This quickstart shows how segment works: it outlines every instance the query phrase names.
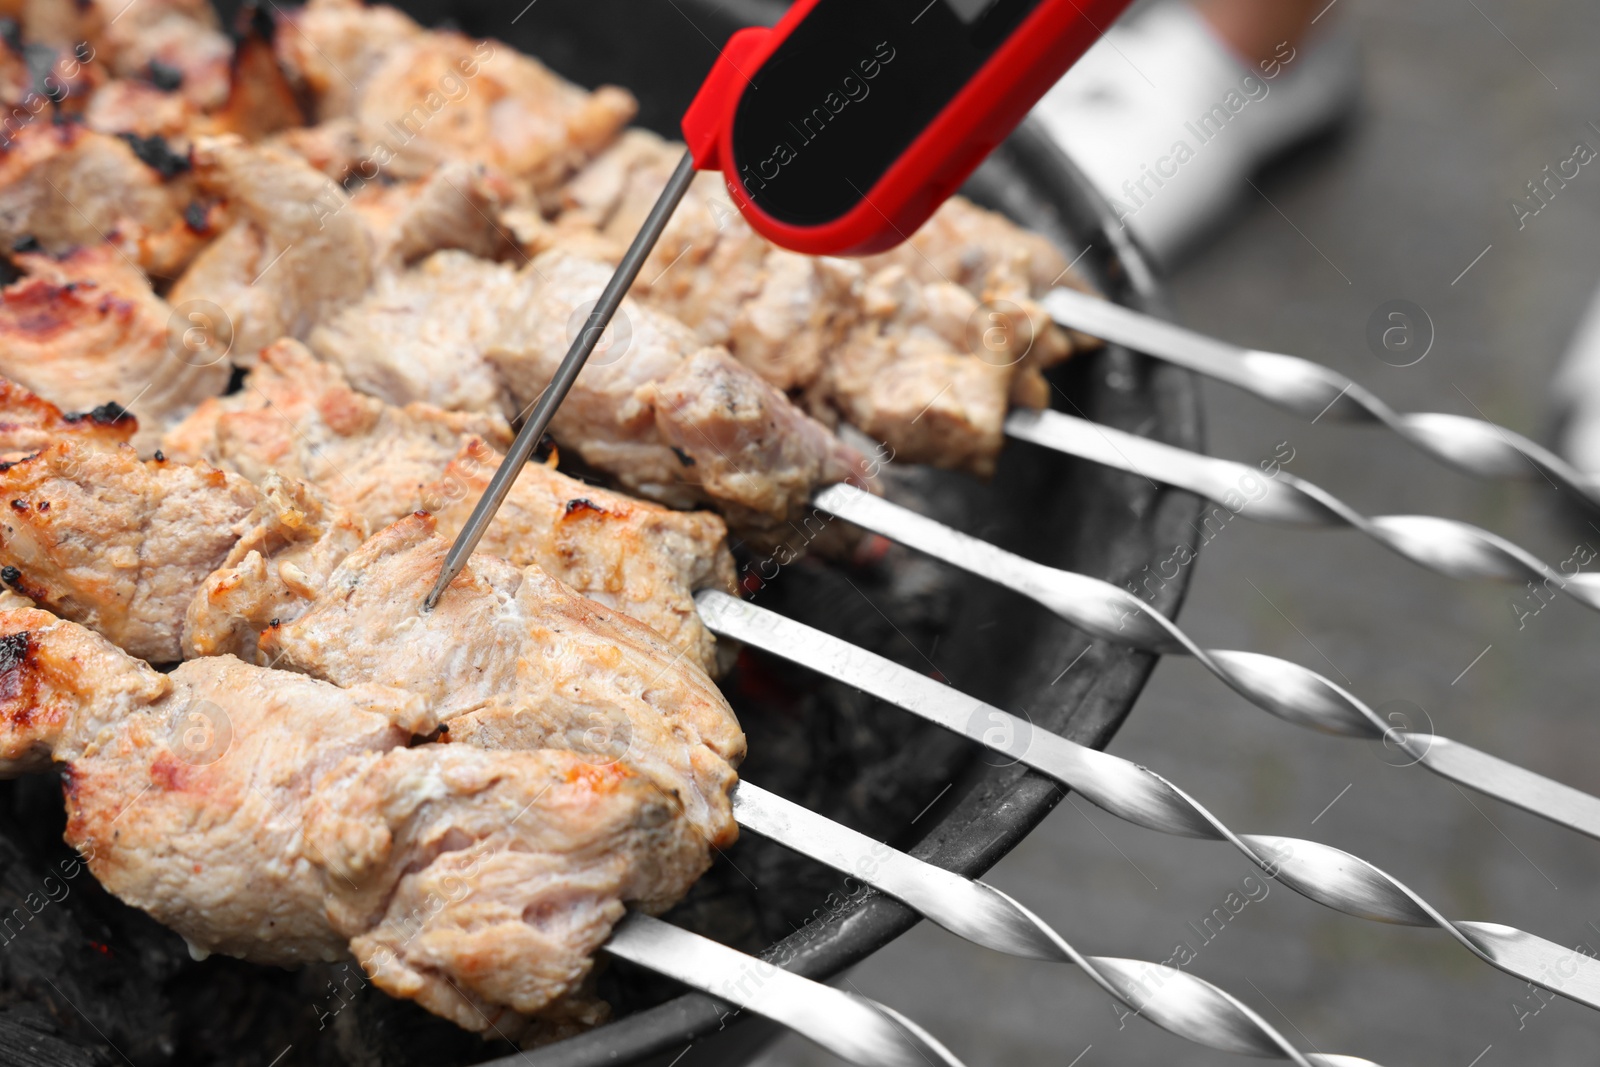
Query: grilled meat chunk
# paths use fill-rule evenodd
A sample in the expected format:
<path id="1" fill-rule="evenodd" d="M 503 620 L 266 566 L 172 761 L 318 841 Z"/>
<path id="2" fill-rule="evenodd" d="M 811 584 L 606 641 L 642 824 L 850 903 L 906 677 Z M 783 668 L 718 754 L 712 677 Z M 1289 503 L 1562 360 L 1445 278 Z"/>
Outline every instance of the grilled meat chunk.
<path id="1" fill-rule="evenodd" d="M 899 459 L 989 473 L 1002 440 L 1002 422 L 1009 403 L 1043 406 L 1049 390 L 1039 371 L 1068 356 L 1073 344 L 1033 300 L 1054 284 L 1081 285 L 1049 242 L 957 197 L 948 202 L 904 246 L 864 261 L 802 257 L 775 247 L 750 229 L 714 176 L 697 179 L 654 250 L 633 291 L 639 299 L 668 312 L 693 329 L 701 344 L 726 346 L 737 359 L 783 390 L 801 393 L 811 413 L 828 423 L 841 417 L 890 445 Z M 631 131 L 563 188 L 564 211 L 545 243 L 595 245 L 580 234 L 589 228 L 610 242 L 609 257 L 618 257 L 654 202 L 681 154 L 681 148 L 644 131 Z"/>
<path id="2" fill-rule="evenodd" d="M 462 162 L 446 163 L 425 178 L 402 182 L 383 183 L 362 179 L 360 161 L 346 185 L 359 184 L 350 202 L 373 235 L 376 261 L 385 268 L 401 268 L 441 249 L 459 249 L 486 259 L 499 259 L 519 254 L 514 238 L 496 220 L 503 207 L 516 199 L 508 181 L 482 166 Z"/>
<path id="3" fill-rule="evenodd" d="M 875 439 L 887 442 L 899 458 L 989 474 L 1003 443 L 1003 424 L 1021 353 L 1012 353 L 1002 340 L 993 349 L 967 349 L 966 336 L 984 310 L 965 288 L 945 282 L 919 283 L 897 265 L 870 274 L 857 288 L 858 318 L 827 354 L 814 387 L 843 418 Z M 1003 319 L 980 329 L 1003 338 L 1011 323 Z"/>
<path id="4" fill-rule="evenodd" d="M 153 69 L 163 71 L 178 83 L 173 87 L 198 108 L 209 109 L 222 105 L 228 96 L 234 47 L 221 28 L 211 0 L 139 0 L 135 5 L 123 0 L 91 0 L 96 11 L 100 25 L 92 38 L 96 46 L 96 56 L 121 78 L 149 77 Z"/>
<path id="5" fill-rule="evenodd" d="M 464 435 L 479 435 L 503 447 L 510 441 L 509 429 L 500 417 L 452 413 L 422 404 L 398 408 L 353 390 L 337 369 L 316 359 L 298 342 L 283 340 L 262 351 L 259 365 L 247 377 L 239 393 L 209 400 L 164 438 L 163 449 L 170 459 L 205 462 L 237 472 L 256 483 L 273 470 L 318 486 L 336 503 L 363 516 L 376 529 L 422 507 L 422 494 L 459 452 Z"/>
<path id="6" fill-rule="evenodd" d="M 659 912 L 677 901 L 709 863 L 709 846 L 660 790 L 624 762 L 600 762 L 568 750 L 489 751 L 463 745 L 406 747 L 409 695 L 379 686 L 344 687 L 223 657 L 189 661 L 163 676 L 85 629 L 38 610 L 0 610 L 0 769 L 17 774 L 51 756 L 66 763 L 67 836 L 108 890 L 178 931 L 197 952 L 216 952 L 282 965 L 354 955 L 376 986 L 472 1029 L 518 1035 L 529 1017 L 597 1022 L 605 1008 L 580 994 L 592 957 L 628 903 Z"/>
<path id="7" fill-rule="evenodd" d="M 95 91 L 86 104 L 84 118 L 87 125 L 96 132 L 112 135 L 134 135 L 142 139 L 157 138 L 170 144 L 189 136 L 201 120 L 202 114 L 192 101 L 179 93 L 166 91 L 141 78 L 119 78 L 111 80 Z"/>
<path id="8" fill-rule="evenodd" d="M 46 769 L 52 758 L 71 761 L 124 717 L 166 696 L 173 687 L 170 678 L 133 659 L 96 633 L 44 611 L 22 606 L 9 592 L 0 606 L 0 774 L 13 775 Z"/>
<path id="9" fill-rule="evenodd" d="M 250 666 L 230 657 L 187 661 L 166 677 L 167 692 L 116 717 L 79 753 L 56 751 L 66 762 L 67 840 L 89 856 L 90 869 L 105 888 L 180 933 L 196 949 L 281 965 L 344 958 L 347 941 L 327 920 L 328 877 L 319 854 L 308 846 L 304 816 L 317 788 L 349 758 L 402 746 L 409 736 L 384 711 L 400 694 L 348 691 L 301 676 Z M 122 673 L 143 679 L 148 668 L 125 659 Z"/>
<path id="10" fill-rule="evenodd" d="M 198 460 L 233 470 L 258 483 L 273 469 L 317 486 L 335 503 L 360 515 L 376 530 L 418 510 L 434 511 L 448 537 L 458 532 L 500 461 L 510 431 L 499 417 L 445 412 L 425 404 L 395 407 L 354 391 L 336 369 L 315 359 L 298 343 L 283 342 L 268 349 L 238 395 L 210 400 L 164 439 L 168 459 Z M 692 593 L 702 587 L 732 589 L 733 567 L 722 521 L 710 514 L 675 512 L 585 484 L 534 463 L 521 472 L 483 542 L 483 549 L 521 566 L 535 562 L 582 593 L 650 625 L 707 670 L 714 668 L 715 642 L 693 611 Z"/>
<path id="11" fill-rule="evenodd" d="M 228 383 L 229 369 L 206 345 L 192 345 L 186 331 L 205 328 L 179 314 L 153 293 L 146 278 L 115 245 L 100 243 L 72 250 L 58 258 L 42 253 L 25 253 L 14 256 L 27 275 L 0 291 L 0 373 L 68 410 L 92 410 L 112 402 L 137 415 L 140 430 L 132 442 L 146 452 L 158 445 L 161 434 L 208 397 L 221 393 Z M 203 308 L 187 310 L 204 322 Z"/>
<path id="12" fill-rule="evenodd" d="M 229 357 L 238 365 L 253 366 L 260 349 L 282 337 L 303 337 L 317 321 L 360 297 L 371 284 L 375 267 L 372 240 L 343 190 L 296 155 L 272 146 L 249 146 L 235 136 L 199 140 L 192 155 L 200 187 L 223 200 L 235 221 L 196 258 L 169 294 L 174 307 L 213 307 L 221 310 Z"/>
<path id="13" fill-rule="evenodd" d="M 566 82 L 536 61 L 504 45 L 451 32 L 424 30 L 391 7 L 362 5 L 354 0 L 315 0 L 290 17 L 296 32 L 277 34 L 281 57 L 315 97 L 319 120 L 354 118 L 364 144 L 385 146 L 380 164 L 386 174 L 403 179 L 424 177 L 445 162 L 465 160 L 488 165 L 511 178 L 529 183 L 536 192 L 549 192 L 611 141 L 637 110 L 633 98 L 623 90 L 606 86 L 592 93 Z"/>
<path id="14" fill-rule="evenodd" d="M 728 798 L 745 741 L 732 712 L 705 673 L 651 630 L 578 594 L 533 566 L 519 569 L 490 556 L 477 556 L 429 613 L 419 611 L 449 548 L 428 516 L 413 516 L 378 533 L 334 572 L 317 602 L 297 620 L 264 633 L 260 647 L 276 664 L 345 686 L 377 679 L 418 696 L 452 739 L 495 748 L 557 748 L 578 750 L 597 762 L 625 762 L 681 805 L 690 824 L 718 845 L 736 836 Z"/>
<path id="15" fill-rule="evenodd" d="M 259 636 L 266 630 L 297 618 L 321 593 L 331 572 L 368 537 L 368 526 L 360 517 L 329 502 L 308 484 L 271 472 L 260 481 L 260 500 L 246 521 L 246 530 L 234 544 L 220 567 L 207 576 L 188 605 L 181 634 L 184 658 L 232 654 L 248 662 L 259 661 Z"/>
<path id="16" fill-rule="evenodd" d="M 550 750 L 492 752 L 454 744 L 396 750 L 350 763 L 315 795 L 307 820 L 307 844 L 322 853 L 331 920 L 379 989 L 415 1001 L 466 1029 L 516 1034 L 520 1015 L 559 1025 L 604 1021 L 606 1005 L 575 994 L 626 903 L 656 913 L 677 902 L 709 865 L 710 849 L 669 798 L 625 762 L 601 763 L 578 753 Z"/>
<path id="17" fill-rule="evenodd" d="M 180 660 L 183 616 L 202 581 L 223 562 L 244 531 L 260 494 L 243 478 L 211 468 L 151 460 L 142 462 L 130 447 L 99 449 L 61 441 L 0 471 L 0 499 L 7 501 L 0 522 L 0 576 L 11 587 L 59 615 L 95 629 L 134 655 L 161 663 Z"/>
<path id="18" fill-rule="evenodd" d="M 13 381 L 0 377 L 0 464 L 13 462 L 58 443 L 74 442 L 85 448 L 111 448 L 129 442 L 137 428 L 137 420 L 117 404 L 108 403 L 85 412 L 64 413 L 60 408 Z"/>
<path id="19" fill-rule="evenodd" d="M 492 412 L 513 416 L 517 412 L 485 354 L 502 330 L 507 309 L 524 296 L 524 283 L 513 268 L 457 251 L 439 251 L 411 270 L 383 274 L 365 298 L 313 329 L 307 344 L 320 356 L 340 368 L 356 388 L 398 406 L 423 401 L 450 410 Z"/>
<path id="20" fill-rule="evenodd" d="M 595 602 L 643 622 L 708 673 L 717 673 L 717 643 L 697 614 L 692 594 L 706 588 L 735 591 L 734 561 L 726 546 L 727 528 L 719 517 L 706 511 L 675 511 L 575 481 L 541 465 L 523 470 L 480 543 L 478 551 L 505 559 L 518 567 L 534 564 Z M 479 438 L 469 438 L 438 480 L 424 492 L 424 507 L 435 515 L 441 532 L 451 539 L 462 529 L 502 458 Z"/>
<path id="21" fill-rule="evenodd" d="M 0 159 L 0 239 L 8 248 L 33 238 L 46 252 L 61 255 L 75 248 L 110 241 L 153 277 L 175 276 L 205 242 L 184 220 L 184 210 L 194 197 L 185 162 L 168 177 L 141 157 L 127 139 L 100 133 L 78 123 L 55 124 L 36 120 L 17 133 Z"/>
<path id="22" fill-rule="evenodd" d="M 550 425 L 557 441 L 569 444 L 587 463 L 606 471 L 635 492 L 679 506 L 701 501 L 714 502 L 742 532 L 756 536 L 781 527 L 817 487 L 861 476 L 865 459 L 796 407 L 782 393 L 718 349 L 702 349 L 688 327 L 648 306 L 626 301 Z M 554 249 L 536 258 L 523 272 L 528 291 L 488 354 L 518 404 L 531 404 L 548 383 L 611 273 L 609 266 Z"/>

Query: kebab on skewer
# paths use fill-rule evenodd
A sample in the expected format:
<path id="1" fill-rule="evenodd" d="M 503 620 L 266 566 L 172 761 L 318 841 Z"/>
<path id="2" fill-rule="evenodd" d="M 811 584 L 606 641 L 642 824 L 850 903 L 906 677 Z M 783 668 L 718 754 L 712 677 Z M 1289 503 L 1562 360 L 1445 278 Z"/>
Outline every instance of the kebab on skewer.
<path id="1" fill-rule="evenodd" d="M 571 317 L 609 271 L 619 229 L 647 195 L 665 145 L 640 133 L 617 138 L 633 107 L 621 90 L 579 91 L 506 47 L 422 28 L 394 10 L 323 0 L 281 17 L 293 34 L 253 24 L 230 52 L 203 3 L 154 1 L 118 29 L 99 0 L 59 26 L 25 17 L 22 33 L 84 58 L 63 112 L 71 122 L 24 124 L 0 152 L 0 233 L 21 276 L 0 297 L 5 385 L 0 651 L 5 653 L 4 768 L 14 773 L 65 764 L 73 840 L 109 889 L 182 932 L 194 947 L 280 963 L 353 952 L 382 987 L 473 1029 L 594 1022 L 599 1010 L 582 989 L 590 957 L 626 903 L 657 911 L 677 900 L 734 832 L 727 801 L 744 738 L 708 676 L 717 656 L 691 595 L 732 583 L 723 520 L 643 502 L 530 465 L 472 564 L 427 617 L 415 610 L 521 411 L 568 342 Z M 694 235 L 721 207 L 702 181 L 672 261 L 640 291 L 626 360 L 592 366 L 555 429 L 559 443 L 627 489 L 677 507 L 714 505 L 746 536 L 776 538 L 817 487 L 868 473 L 843 423 L 885 436 L 936 370 L 962 386 L 930 397 L 898 446 L 913 457 L 984 471 L 999 440 L 984 429 L 1009 402 L 1040 403 L 1039 369 L 1071 348 L 1059 332 L 986 362 L 965 352 L 961 322 L 995 294 L 1027 300 L 1057 263 L 1048 247 L 969 205 L 955 205 L 913 263 L 891 256 L 863 267 L 783 254 L 724 216 L 717 239 L 697 249 Z M 454 877 L 467 901 L 415 930 L 414 910 Z M 235 739 L 220 752 L 192 741 L 223 724 Z M 435 86 L 471 86 L 437 107 Z M 248 372 L 226 397 L 230 367 Z M 140 660 L 181 664 L 162 675 Z"/>

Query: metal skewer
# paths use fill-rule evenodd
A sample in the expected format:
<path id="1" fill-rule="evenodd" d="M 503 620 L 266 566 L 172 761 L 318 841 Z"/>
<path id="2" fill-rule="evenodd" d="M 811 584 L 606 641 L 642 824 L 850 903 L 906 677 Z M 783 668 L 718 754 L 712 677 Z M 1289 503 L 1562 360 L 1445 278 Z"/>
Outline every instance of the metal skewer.
<path id="1" fill-rule="evenodd" d="M 1391 743 L 1436 774 L 1600 840 L 1600 799 L 1446 737 L 1395 728 L 1364 702 L 1325 677 L 1288 660 L 1256 653 L 1201 648 L 1173 623 L 1131 593 L 1101 580 L 1035 563 L 850 485 L 840 484 L 815 493 L 812 503 L 836 516 L 1027 596 L 1068 622 L 1096 636 L 1151 652 L 1189 654 L 1220 680 L 1255 705 L 1287 721 L 1332 734 Z"/>
<path id="2" fill-rule="evenodd" d="M 1285 1059 L 1301 1067 L 1378 1067 L 1369 1059 L 1301 1053 L 1257 1013 L 1221 989 L 1176 967 L 1131 959 L 1083 955 L 1040 918 L 1002 891 L 898 851 L 741 779 L 733 794 L 734 815 L 742 826 L 850 876 L 902 902 L 941 927 L 969 941 L 1008 955 L 1077 965 L 1104 991 L 1146 1020 L 1192 1042 L 1241 1055 Z"/>
<path id="3" fill-rule="evenodd" d="M 1306 839 L 1235 833 L 1183 790 L 1151 770 L 1036 727 L 938 681 L 800 623 L 719 592 L 703 591 L 695 597 L 702 620 L 715 632 L 838 680 L 1010 757 L 1072 789 L 1106 811 L 1135 824 L 1164 833 L 1230 843 L 1263 872 L 1297 892 L 1334 910 L 1374 921 L 1416 926 L 1437 926 L 1489 965 L 1571 999 L 1600 1010 L 1600 960 L 1518 929 L 1494 923 L 1451 921 L 1392 875 L 1350 853 Z"/>
<path id="4" fill-rule="evenodd" d="M 615 926 L 604 950 L 783 1024 L 828 1051 L 862 1067 L 963 1067 L 960 1061 L 925 1030 L 895 1010 L 868 998 L 837 990 L 642 913 L 632 912 Z"/>
<path id="5" fill-rule="evenodd" d="M 695 170 L 692 154 L 686 151 L 588 317 L 584 327 L 570 347 L 449 550 L 437 581 L 423 603 L 423 610 L 431 611 L 447 586 L 459 574 L 489 526 L 519 473 L 537 446 L 556 411 L 577 378 L 694 178 Z"/>
<path id="6" fill-rule="evenodd" d="M 1382 424 L 1430 456 L 1465 473 L 1483 478 L 1528 480 L 1541 475 L 1589 503 L 1600 506 L 1600 485 L 1527 437 L 1485 420 L 1443 413 L 1399 413 L 1362 386 L 1330 368 L 1299 357 L 1242 348 L 1070 289 L 1054 288 L 1041 303 L 1058 324 L 1153 356 L 1234 386 L 1307 419 Z"/>
<path id="7" fill-rule="evenodd" d="M 1018 410 L 1004 423 L 1008 436 L 1184 489 L 1221 504 L 1230 495 L 1246 496 L 1241 486 L 1259 482 L 1261 496 L 1249 498 L 1236 514 L 1274 524 L 1322 527 L 1345 526 L 1356 529 L 1403 557 L 1448 578 L 1535 582 L 1567 595 L 1592 610 L 1600 611 L 1600 574 L 1561 573 L 1508 540 L 1473 525 L 1441 517 L 1414 515 L 1365 516 L 1319 487 L 1285 471 L 1267 477 L 1250 465 L 1199 454 L 1058 412 Z"/>

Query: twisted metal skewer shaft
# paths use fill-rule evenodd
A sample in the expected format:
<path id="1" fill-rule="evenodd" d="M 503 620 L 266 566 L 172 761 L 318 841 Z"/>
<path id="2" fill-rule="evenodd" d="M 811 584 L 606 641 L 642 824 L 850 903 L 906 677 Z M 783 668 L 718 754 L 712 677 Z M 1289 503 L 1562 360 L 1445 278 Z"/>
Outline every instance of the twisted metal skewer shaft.
<path id="1" fill-rule="evenodd" d="M 1169 965 L 1123 958 L 1083 955 L 1043 920 L 1002 891 L 912 857 L 742 780 L 733 791 L 733 810 L 739 824 L 892 896 L 955 935 L 1004 954 L 1077 965 L 1106 993 L 1152 1023 L 1190 1041 L 1231 1053 L 1288 1060 L 1300 1067 L 1378 1067 L 1369 1059 L 1302 1053 L 1255 1011 L 1213 984 Z"/>
<path id="2" fill-rule="evenodd" d="M 836 679 L 1010 757 L 1064 784 L 1112 815 L 1166 834 L 1229 842 L 1264 873 L 1297 892 L 1334 910 L 1369 920 L 1416 926 L 1438 926 L 1483 961 L 1519 978 L 1600 1010 L 1600 961 L 1518 929 L 1494 923 L 1451 921 L 1394 876 L 1350 853 L 1306 839 L 1235 833 L 1193 798 L 1159 774 L 1114 755 L 1072 742 L 875 654 L 767 610 L 712 590 L 695 596 L 701 617 L 711 630 Z"/>
<path id="3" fill-rule="evenodd" d="M 632 912 L 616 925 L 604 950 L 780 1023 L 845 1060 L 867 1067 L 962 1067 L 961 1062 L 925 1030 L 896 1011 L 868 998 L 837 990 L 642 913 Z"/>
<path id="4" fill-rule="evenodd" d="M 1322 675 L 1284 659 L 1256 653 L 1201 648 L 1178 627 L 1134 595 L 1107 582 L 1035 563 L 850 485 L 839 484 L 820 491 L 812 499 L 817 506 L 845 520 L 1021 593 L 1078 627 L 1098 637 L 1156 653 L 1186 653 L 1249 702 L 1285 720 L 1323 732 L 1392 743 L 1416 762 L 1444 777 L 1600 840 L 1600 799 L 1448 738 L 1394 728 L 1364 702 Z"/>
<path id="5" fill-rule="evenodd" d="M 1355 381 L 1327 367 L 1296 356 L 1246 349 L 1075 291 L 1059 288 L 1046 295 L 1042 302 L 1057 324 L 1093 335 L 1222 381 L 1308 419 L 1384 425 L 1424 453 L 1464 473 L 1482 478 L 1527 480 L 1540 476 L 1600 507 L 1600 486 L 1545 448 L 1522 435 L 1488 421 L 1443 413 L 1399 413 Z"/>
<path id="6" fill-rule="evenodd" d="M 1563 593 L 1592 610 L 1600 611 L 1600 574 L 1562 574 L 1512 542 L 1473 525 L 1445 518 L 1415 515 L 1364 516 L 1319 487 L 1283 470 L 1269 477 L 1249 465 L 1199 454 L 1057 412 L 1018 410 L 1005 423 L 1007 435 L 1193 492 L 1234 510 L 1233 505 L 1224 503 L 1230 495 L 1243 501 L 1235 513 L 1260 521 L 1286 525 L 1354 528 L 1408 560 L 1447 577 L 1538 583 Z"/>

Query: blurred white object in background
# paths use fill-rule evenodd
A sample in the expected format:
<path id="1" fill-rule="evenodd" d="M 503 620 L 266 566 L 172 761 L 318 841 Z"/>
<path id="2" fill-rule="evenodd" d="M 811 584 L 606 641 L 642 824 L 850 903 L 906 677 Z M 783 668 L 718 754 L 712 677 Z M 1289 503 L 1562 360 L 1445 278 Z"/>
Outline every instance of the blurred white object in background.
<path id="1" fill-rule="evenodd" d="M 1298 46 L 1286 41 L 1270 57 L 1251 66 L 1239 58 L 1186 0 L 1166 0 L 1115 25 L 1036 106 L 1033 115 L 1117 208 L 1126 226 L 1158 260 L 1170 266 L 1251 189 L 1248 178 L 1274 157 L 1334 126 L 1354 109 L 1359 95 L 1359 63 L 1354 38 L 1342 31 L 1316 32 Z"/>

